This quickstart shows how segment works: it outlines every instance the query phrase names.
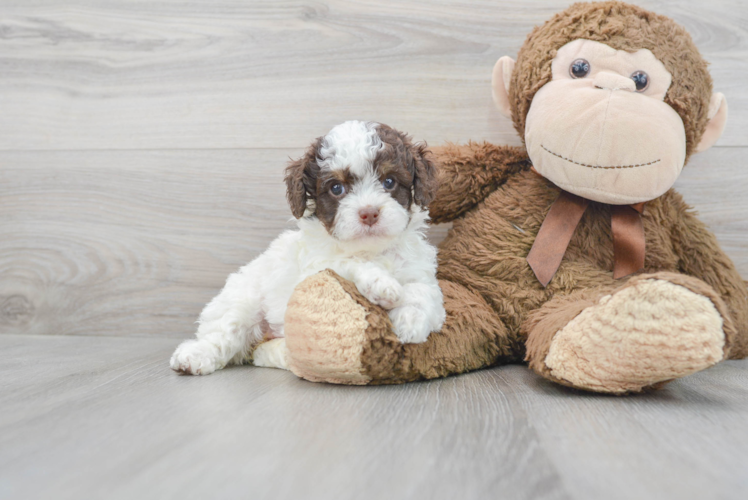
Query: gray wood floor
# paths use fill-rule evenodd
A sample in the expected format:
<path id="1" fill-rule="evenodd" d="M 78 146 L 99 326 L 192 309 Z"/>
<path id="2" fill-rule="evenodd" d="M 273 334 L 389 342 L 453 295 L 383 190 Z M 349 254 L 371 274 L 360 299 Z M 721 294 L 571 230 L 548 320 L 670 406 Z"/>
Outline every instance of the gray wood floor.
<path id="1" fill-rule="evenodd" d="M 748 460 L 748 377 L 745 362 L 731 361 L 673 384 L 658 393 L 631 398 L 605 397 L 576 393 L 537 378 L 521 365 L 485 370 L 463 376 L 396 387 L 343 387 L 305 382 L 284 371 L 249 367 L 230 368 L 205 378 L 176 376 L 165 369 L 164 360 L 173 348 L 173 340 L 153 339 L 15 336 L 0 336 L 0 375 L 4 385 L 0 400 L 0 494 L 5 498 L 221 498 L 225 497 L 337 499 L 422 498 L 586 498 L 591 499 L 676 498 L 682 499 L 745 498 Z"/>
<path id="2" fill-rule="evenodd" d="M 286 161 L 335 124 L 351 118 L 383 121 L 432 144 L 480 139 L 518 145 L 513 126 L 492 107 L 490 71 L 498 56 L 515 55 L 529 30 L 572 2 L 565 0 L 211 1 L 0 0 L 0 499 L 259 497 L 263 498 L 615 498 L 744 499 L 748 490 L 748 361 L 727 362 L 649 395 L 617 399 L 576 393 L 544 382 L 521 366 L 503 367 L 438 381 L 383 388 L 335 387 L 304 382 L 283 371 L 237 367 L 204 378 L 178 377 L 165 363 L 178 340 L 192 335 L 198 311 L 220 289 L 228 273 L 257 255 L 290 222 L 281 180 Z M 686 26 L 709 62 L 716 89 L 726 94 L 731 112 L 727 129 L 715 148 L 693 158 L 676 186 L 710 226 L 743 275 L 748 279 L 748 86 L 748 5 L 742 0 L 645 0 L 636 3 L 669 16 Z M 448 227 L 435 227 L 431 236 L 438 243 Z"/>

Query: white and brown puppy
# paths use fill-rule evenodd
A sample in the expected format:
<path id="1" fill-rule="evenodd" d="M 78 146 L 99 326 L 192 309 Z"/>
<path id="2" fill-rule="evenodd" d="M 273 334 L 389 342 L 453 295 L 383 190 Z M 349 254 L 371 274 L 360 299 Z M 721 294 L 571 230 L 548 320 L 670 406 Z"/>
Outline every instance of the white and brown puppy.
<path id="1" fill-rule="evenodd" d="M 442 295 L 436 279 L 436 249 L 427 242 L 424 234 L 428 213 L 426 208 L 436 191 L 436 173 L 423 144 L 413 144 L 408 136 L 385 125 L 369 122 L 349 121 L 335 127 L 312 144 L 303 158 L 291 163 L 286 170 L 287 195 L 293 214 L 298 220 L 298 230 L 282 233 L 262 255 L 229 277 L 224 288 L 201 312 L 196 339 L 183 342 L 173 354 L 170 364 L 175 371 L 191 374 L 208 374 L 231 363 L 242 364 L 263 339 L 283 337 L 284 314 L 293 289 L 305 278 L 328 268 L 354 283 L 366 298 L 388 310 L 397 336 L 403 343 L 418 343 L 426 340 L 430 332 L 440 330 L 445 318 Z M 268 353 L 264 347 L 255 354 L 255 364 L 284 367 L 283 353 Z M 281 345 L 282 341 L 263 343 Z"/>

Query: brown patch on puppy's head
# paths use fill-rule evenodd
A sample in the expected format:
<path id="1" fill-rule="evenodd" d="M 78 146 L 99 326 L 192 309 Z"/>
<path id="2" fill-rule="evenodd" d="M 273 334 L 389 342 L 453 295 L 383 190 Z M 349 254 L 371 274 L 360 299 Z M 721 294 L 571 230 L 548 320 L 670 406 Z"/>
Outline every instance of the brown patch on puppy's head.
<path id="1" fill-rule="evenodd" d="M 333 226 L 340 202 L 351 188 L 355 180 L 349 169 L 346 168 L 342 170 L 331 170 L 325 169 L 321 170 L 317 179 L 315 196 L 315 209 L 314 213 L 323 224 L 328 232 L 332 232 Z M 333 187 L 337 185 L 343 189 L 342 195 L 337 195 L 333 193 Z"/>
<path id="2" fill-rule="evenodd" d="M 425 143 L 413 143 L 409 136 L 381 123 L 376 130 L 384 146 L 375 159 L 374 165 L 381 173 L 383 181 L 389 175 L 393 176 L 397 182 L 398 188 L 391 192 L 392 196 L 409 209 L 411 200 L 415 200 L 416 204 L 425 209 L 433 199 L 438 186 L 436 170 L 430 158 L 430 154 Z M 407 204 L 400 200 L 408 200 Z"/>
<path id="3" fill-rule="evenodd" d="M 368 122 L 349 121 L 334 127 L 327 135 L 316 140 L 307 150 L 303 157 L 291 163 L 286 170 L 287 197 L 295 218 L 301 218 L 307 209 L 322 222 L 330 234 L 347 239 L 359 233 L 376 236 L 390 235 L 401 228 L 404 220 L 409 220 L 413 201 L 424 209 L 433 198 L 437 187 L 436 173 L 425 144 L 412 142 L 408 136 L 386 125 Z M 373 211 L 378 222 L 373 224 L 362 215 Z M 358 223 L 367 220 L 364 232 L 359 231 Z"/>
<path id="4" fill-rule="evenodd" d="M 287 187 L 287 199 L 294 217 L 299 218 L 303 216 L 310 198 L 314 198 L 317 188 L 317 179 L 319 176 L 320 168 L 317 162 L 317 156 L 322 137 L 314 141 L 308 148 L 302 157 L 291 162 L 285 170 L 285 180 Z"/>

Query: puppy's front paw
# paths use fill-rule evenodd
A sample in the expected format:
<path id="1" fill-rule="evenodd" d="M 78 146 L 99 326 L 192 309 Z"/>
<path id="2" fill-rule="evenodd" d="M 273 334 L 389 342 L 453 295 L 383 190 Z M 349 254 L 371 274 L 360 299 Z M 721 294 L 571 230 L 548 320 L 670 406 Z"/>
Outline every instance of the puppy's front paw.
<path id="1" fill-rule="evenodd" d="M 195 375 L 207 375 L 222 367 L 217 365 L 215 350 L 217 349 L 212 345 L 206 342 L 198 340 L 188 340 L 179 345 L 170 359 L 170 367 L 179 373 Z"/>
<path id="2" fill-rule="evenodd" d="M 431 331 L 428 318 L 422 310 L 416 307 L 410 306 L 405 306 L 396 308 L 389 312 L 389 316 L 393 324 L 393 329 L 395 334 L 402 343 L 421 343 L 426 341 Z"/>
<path id="3" fill-rule="evenodd" d="M 401 299 L 403 292 L 403 287 L 397 280 L 392 277 L 385 274 L 382 274 L 365 281 L 359 285 L 359 289 L 364 296 L 371 302 L 380 306 L 386 309 L 391 309 L 397 306 Z"/>

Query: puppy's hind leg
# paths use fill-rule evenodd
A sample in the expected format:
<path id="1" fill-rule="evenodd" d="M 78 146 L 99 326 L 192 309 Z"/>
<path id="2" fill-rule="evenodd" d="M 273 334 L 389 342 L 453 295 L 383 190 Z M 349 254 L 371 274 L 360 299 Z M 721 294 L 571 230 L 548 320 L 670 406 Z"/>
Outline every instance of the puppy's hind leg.
<path id="1" fill-rule="evenodd" d="M 277 368 L 288 370 L 287 351 L 285 338 L 276 338 L 259 344 L 253 353 L 253 363 L 255 366 Z"/>
<path id="2" fill-rule="evenodd" d="M 223 290 L 205 307 L 200 316 L 196 339 L 186 341 L 179 345 L 170 360 L 171 368 L 181 373 L 197 375 L 206 375 L 223 368 L 231 362 L 240 364 L 247 359 L 252 349 L 262 338 L 262 330 L 260 325 L 262 320 L 261 299 L 258 282 L 260 267 L 256 260 L 229 277 Z"/>

